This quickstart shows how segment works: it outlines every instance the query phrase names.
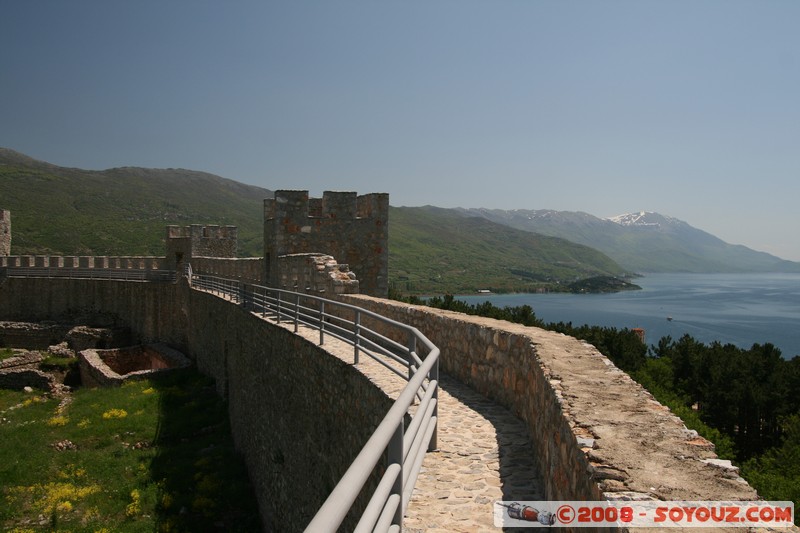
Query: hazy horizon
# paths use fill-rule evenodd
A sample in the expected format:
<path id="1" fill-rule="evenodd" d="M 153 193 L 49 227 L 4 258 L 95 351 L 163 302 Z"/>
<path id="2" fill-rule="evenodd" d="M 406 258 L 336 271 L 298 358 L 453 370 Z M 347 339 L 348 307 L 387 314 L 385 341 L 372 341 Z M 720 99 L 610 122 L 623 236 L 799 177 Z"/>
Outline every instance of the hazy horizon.
<path id="1" fill-rule="evenodd" d="M 649 210 L 677 218 L 726 241 L 799 262 L 800 191 L 800 33 L 800 3 L 788 1 L 701 0 L 696 2 L 457 0 L 393 2 L 342 1 L 338 2 L 122 2 L 91 0 L 78 2 L 6 2 L 0 25 L 0 145 L 57 165 L 99 170 L 113 167 L 188 168 L 271 189 L 346 190 L 389 193 L 391 205 L 580 211 L 602 218 Z"/>

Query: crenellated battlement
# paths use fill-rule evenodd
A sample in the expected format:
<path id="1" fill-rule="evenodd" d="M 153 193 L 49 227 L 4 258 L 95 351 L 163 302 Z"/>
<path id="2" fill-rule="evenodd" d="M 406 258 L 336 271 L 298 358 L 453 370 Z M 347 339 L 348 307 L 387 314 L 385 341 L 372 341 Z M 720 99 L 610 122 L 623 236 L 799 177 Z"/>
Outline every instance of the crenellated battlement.
<path id="1" fill-rule="evenodd" d="M 167 227 L 167 234 L 168 238 L 177 238 L 208 239 L 218 239 L 223 240 L 227 239 L 236 240 L 238 237 L 238 230 L 236 226 L 201 225 L 197 224 L 183 227 L 172 225 Z"/>
<path id="2" fill-rule="evenodd" d="M 361 293 L 385 297 L 388 293 L 388 226 L 389 198 L 387 193 L 372 193 L 359 196 L 354 192 L 325 191 L 322 198 L 310 198 L 308 191 L 292 190 L 280 190 L 275 192 L 274 198 L 264 199 L 264 220 L 265 280 L 267 284 L 280 287 L 286 281 L 280 270 L 279 258 L 290 255 L 315 253 L 333 256 L 339 263 L 348 264 L 359 280 Z"/>
<path id="3" fill-rule="evenodd" d="M 294 190 L 280 190 L 275 192 L 275 197 L 264 200 L 264 220 L 287 219 L 300 222 L 310 218 L 314 219 L 325 218 L 341 220 L 388 218 L 388 193 L 372 193 L 359 196 L 356 192 L 325 191 L 322 198 L 313 198 L 309 197 L 308 191 Z"/>

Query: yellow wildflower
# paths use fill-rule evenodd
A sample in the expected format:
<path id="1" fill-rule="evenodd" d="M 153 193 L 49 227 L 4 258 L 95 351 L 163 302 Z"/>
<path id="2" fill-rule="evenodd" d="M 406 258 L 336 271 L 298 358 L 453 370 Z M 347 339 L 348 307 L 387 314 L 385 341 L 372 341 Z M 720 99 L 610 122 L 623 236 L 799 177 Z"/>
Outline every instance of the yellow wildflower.
<path id="1" fill-rule="evenodd" d="M 129 518 L 140 514 L 142 510 L 140 500 L 141 496 L 138 490 L 134 489 L 130 494 L 132 502 L 126 506 L 126 514 Z"/>
<path id="2" fill-rule="evenodd" d="M 65 426 L 69 422 L 69 418 L 65 416 L 56 416 L 48 419 L 47 425 L 52 427 L 59 426 Z"/>
<path id="3" fill-rule="evenodd" d="M 73 507 L 71 502 L 67 501 L 62 501 L 64 502 L 59 502 L 56 506 L 56 510 L 60 512 L 68 512 L 72 511 Z"/>

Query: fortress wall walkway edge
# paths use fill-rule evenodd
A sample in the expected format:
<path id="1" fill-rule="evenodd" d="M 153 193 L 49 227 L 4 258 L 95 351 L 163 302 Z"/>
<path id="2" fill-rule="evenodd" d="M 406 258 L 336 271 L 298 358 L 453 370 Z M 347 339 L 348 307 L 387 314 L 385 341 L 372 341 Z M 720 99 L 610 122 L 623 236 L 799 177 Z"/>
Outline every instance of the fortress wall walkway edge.
<path id="1" fill-rule="evenodd" d="M 755 500 L 757 493 L 739 476 L 736 468 L 717 458 L 712 444 L 686 428 L 681 421 L 640 386 L 588 343 L 565 335 L 502 321 L 360 295 L 347 295 L 339 298 L 417 328 L 441 349 L 441 369 L 490 399 L 507 408 L 527 425 L 534 447 L 532 453 L 541 474 L 546 498 L 552 500 L 650 499 L 655 500 Z"/>

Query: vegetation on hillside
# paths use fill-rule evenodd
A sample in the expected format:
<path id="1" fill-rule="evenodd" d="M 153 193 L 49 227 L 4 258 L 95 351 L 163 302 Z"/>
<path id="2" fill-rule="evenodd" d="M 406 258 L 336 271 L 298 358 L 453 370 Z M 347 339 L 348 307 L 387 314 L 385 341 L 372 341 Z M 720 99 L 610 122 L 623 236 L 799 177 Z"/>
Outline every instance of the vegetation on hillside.
<path id="1" fill-rule="evenodd" d="M 543 323 L 529 305 L 500 308 L 488 302 L 472 305 L 448 295 L 424 300 L 414 297 L 401 299 L 415 303 L 554 330 L 589 342 L 653 394 L 661 403 L 668 406 L 687 426 L 715 444 L 717 455 L 738 463 L 742 475 L 764 498 L 774 501 L 792 501 L 800 507 L 800 355 L 786 361 L 779 350 L 771 344 L 754 344 L 749 350 L 718 342 L 704 344 L 687 335 L 675 340 L 668 336 L 648 348 L 632 330 L 585 325 L 576 327 L 569 323 Z"/>
<path id="2" fill-rule="evenodd" d="M 199 172 L 177 169 L 153 169 L 123 168 L 98 171 L 65 168 L 25 159 L 18 154 L 0 149 L 0 208 L 10 210 L 12 214 L 12 253 L 19 255 L 164 255 L 165 227 L 169 225 L 185 226 L 191 224 L 235 225 L 239 227 L 239 253 L 243 256 L 263 255 L 262 233 L 263 201 L 270 191 Z"/>
<path id="3" fill-rule="evenodd" d="M 567 285 L 578 280 L 600 276 L 619 277 L 625 276 L 623 269 L 606 256 L 591 248 L 560 239 L 514 229 L 477 217 L 465 217 L 452 210 L 432 207 L 412 208 L 390 208 L 390 261 L 390 282 L 395 290 L 408 294 L 470 293 L 482 288 L 498 292 L 529 292 L 544 288 L 551 290 L 569 290 Z"/>
<path id="4" fill-rule="evenodd" d="M 271 197 L 273 192 L 200 172 L 178 169 L 122 168 L 98 171 L 65 168 L 38 161 L 0 147 L 0 208 L 12 211 L 12 252 L 16 255 L 163 255 L 166 225 L 212 224 L 238 226 L 240 257 L 263 256 L 263 199 Z M 407 293 L 471 292 L 482 287 L 498 292 L 522 292 L 540 289 L 565 290 L 563 285 L 594 276 L 624 276 L 623 270 L 605 255 L 585 246 L 516 229 L 479 218 L 467 218 L 452 210 L 433 208 L 390 208 L 389 233 L 389 283 Z"/>

